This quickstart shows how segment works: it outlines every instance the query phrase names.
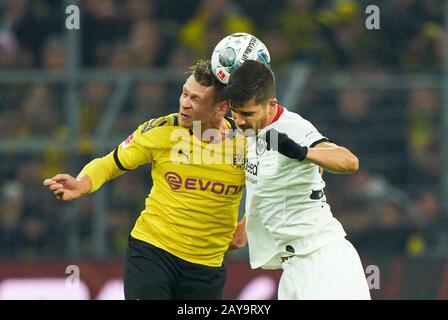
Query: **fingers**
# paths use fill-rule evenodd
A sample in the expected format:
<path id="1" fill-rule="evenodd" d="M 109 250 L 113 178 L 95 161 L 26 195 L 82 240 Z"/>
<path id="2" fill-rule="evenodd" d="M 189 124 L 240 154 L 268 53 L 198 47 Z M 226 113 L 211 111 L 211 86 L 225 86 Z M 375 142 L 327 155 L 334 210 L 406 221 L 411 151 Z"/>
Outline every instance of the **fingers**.
<path id="1" fill-rule="evenodd" d="M 59 183 L 55 182 L 53 183 L 52 183 L 49 187 L 51 191 L 54 191 L 59 189 L 63 189 L 63 185 Z"/>
<path id="2" fill-rule="evenodd" d="M 52 187 L 57 186 L 63 187 L 62 186 L 62 184 L 58 182 L 62 180 L 55 180 L 52 178 L 50 179 L 45 179 L 43 183 L 44 186 L 50 187 L 51 190 L 55 190 L 53 189 L 52 188 Z"/>
<path id="3" fill-rule="evenodd" d="M 49 178 L 44 180 L 43 185 L 46 186 L 50 186 L 56 183 L 64 182 L 68 180 L 71 176 L 67 174 L 58 174 L 51 178 Z"/>
<path id="4" fill-rule="evenodd" d="M 56 181 L 60 182 L 68 180 L 71 176 L 67 174 L 58 174 L 52 178 L 50 178 Z"/>
<path id="5" fill-rule="evenodd" d="M 54 177 L 49 179 L 45 179 L 43 183 L 44 186 L 49 187 L 49 188 L 58 199 L 61 200 L 64 194 L 65 190 L 63 184 L 62 184 L 55 180 L 55 178 L 59 178 L 60 179 L 61 177 L 56 176 Z"/>
<path id="6" fill-rule="evenodd" d="M 43 185 L 46 186 L 50 186 L 56 183 L 57 183 L 57 182 L 51 179 L 46 179 L 43 181 Z"/>
<path id="7" fill-rule="evenodd" d="M 45 187 L 46 186 L 49 186 L 53 184 L 54 183 L 63 182 L 68 180 L 71 176 L 67 174 L 58 174 L 53 177 L 48 179 L 45 179 L 43 183 Z"/>
<path id="8" fill-rule="evenodd" d="M 59 188 L 53 191 L 54 195 L 58 196 L 59 195 L 64 194 L 64 190 L 65 191 L 63 188 Z"/>
<path id="9" fill-rule="evenodd" d="M 65 193 L 65 189 L 63 188 L 59 188 L 55 190 L 54 189 L 53 193 L 56 197 L 56 198 L 60 200 L 64 200 L 63 198 Z"/>
<path id="10" fill-rule="evenodd" d="M 49 188 L 52 192 L 56 198 L 62 201 L 68 201 L 70 197 L 66 195 L 66 193 L 70 194 L 69 186 L 67 190 L 67 184 L 69 184 L 71 179 L 75 179 L 73 177 L 68 174 L 58 174 L 54 176 L 54 177 L 46 179 L 43 181 L 43 185 Z"/>

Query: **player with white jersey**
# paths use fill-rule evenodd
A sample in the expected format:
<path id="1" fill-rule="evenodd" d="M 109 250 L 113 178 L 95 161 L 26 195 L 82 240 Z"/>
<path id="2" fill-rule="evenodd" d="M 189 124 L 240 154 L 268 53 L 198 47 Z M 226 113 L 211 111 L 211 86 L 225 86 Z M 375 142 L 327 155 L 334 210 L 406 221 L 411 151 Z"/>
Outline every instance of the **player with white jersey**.
<path id="1" fill-rule="evenodd" d="M 325 184 L 320 173 L 320 168 L 333 173 L 352 173 L 358 170 L 358 159 L 346 148 L 336 145 L 320 134 L 312 124 L 297 114 L 289 111 L 278 103 L 276 96 L 275 80 L 272 71 L 264 64 L 254 61 L 245 61 L 231 76 L 226 91 L 226 97 L 237 125 L 247 136 L 246 183 L 246 227 L 249 246 L 251 268 L 283 269 L 278 292 L 278 299 L 370 299 L 370 294 L 361 262 L 358 253 L 349 241 L 345 239 L 346 234 L 342 226 L 333 216 L 324 193 Z"/>

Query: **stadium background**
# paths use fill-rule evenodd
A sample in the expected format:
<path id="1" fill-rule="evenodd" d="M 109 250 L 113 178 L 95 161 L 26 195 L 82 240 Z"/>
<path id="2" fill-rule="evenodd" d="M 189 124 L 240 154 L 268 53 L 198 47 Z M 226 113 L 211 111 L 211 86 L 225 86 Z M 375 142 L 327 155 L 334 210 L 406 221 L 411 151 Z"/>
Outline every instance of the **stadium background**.
<path id="1" fill-rule="evenodd" d="M 447 147 L 442 137 L 448 134 L 448 96 L 447 92 L 448 54 L 444 46 L 447 30 L 448 2 L 441 0 L 392 0 L 386 1 L 314 0 L 202 0 L 94 0 L 72 1 L 48 0 L 2 0 L 0 7 L 0 299 L 33 296 L 33 288 L 41 292 L 36 297 L 49 298 L 34 280 L 65 279 L 67 265 L 79 266 L 82 283 L 87 286 L 84 298 L 115 298 L 113 294 L 98 295 L 107 283 L 118 291 L 127 237 L 150 189 L 149 167 L 145 167 L 114 180 L 95 194 L 72 203 L 59 203 L 42 185 L 42 180 L 59 172 L 77 173 L 90 158 L 105 154 L 123 140 L 139 124 L 149 118 L 176 111 L 185 69 L 199 57 L 210 57 L 213 46 L 227 34 L 240 31 L 252 32 L 268 46 L 278 81 L 280 102 L 313 122 L 321 132 L 337 143 L 347 146 L 360 157 L 360 172 L 350 176 L 325 175 L 327 197 L 335 215 L 345 227 L 349 239 L 358 249 L 365 266 L 374 265 L 380 269 L 380 288 L 371 290 L 374 299 L 448 299 L 448 211 L 445 199 L 448 195 Z M 275 298 L 275 287 L 279 272 L 249 271 L 246 248 L 226 256 L 229 272 L 224 298 Z M 81 30 L 67 30 L 65 7 L 77 3 L 81 10 Z M 370 3 L 380 7 L 380 30 L 367 30 L 365 9 Z"/>

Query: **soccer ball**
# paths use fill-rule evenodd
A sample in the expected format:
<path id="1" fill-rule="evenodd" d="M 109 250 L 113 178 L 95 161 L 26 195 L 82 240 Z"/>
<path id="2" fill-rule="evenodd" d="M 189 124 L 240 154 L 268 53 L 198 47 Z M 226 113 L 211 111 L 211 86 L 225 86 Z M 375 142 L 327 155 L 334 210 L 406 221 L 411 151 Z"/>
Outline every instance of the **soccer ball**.
<path id="1" fill-rule="evenodd" d="M 214 74 L 222 83 L 227 84 L 231 73 L 239 67 L 245 60 L 256 60 L 265 63 L 268 67 L 270 63 L 270 55 L 266 47 L 259 39 L 252 35 L 247 33 L 234 33 L 224 38 L 217 44 L 212 53 L 211 62 L 212 71 Z"/>

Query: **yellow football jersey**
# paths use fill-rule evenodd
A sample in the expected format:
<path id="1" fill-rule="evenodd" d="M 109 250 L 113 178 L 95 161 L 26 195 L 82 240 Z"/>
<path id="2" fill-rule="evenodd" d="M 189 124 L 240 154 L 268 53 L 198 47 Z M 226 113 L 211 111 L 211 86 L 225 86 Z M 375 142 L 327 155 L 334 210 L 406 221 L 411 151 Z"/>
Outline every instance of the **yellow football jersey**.
<path id="1" fill-rule="evenodd" d="M 211 266 L 221 266 L 224 256 L 232 239 L 237 222 L 239 205 L 244 187 L 244 137 L 233 130 L 225 139 L 218 143 L 206 143 L 197 138 L 189 129 L 179 126 L 177 113 L 151 120 L 143 124 L 112 152 L 106 157 L 108 165 L 102 165 L 103 171 L 108 173 L 106 179 L 113 178 L 126 171 L 134 169 L 143 164 L 151 163 L 153 186 L 145 202 L 145 207 L 131 232 L 132 236 L 161 248 L 186 261 Z M 87 165 L 82 172 L 90 176 L 94 185 L 92 192 L 105 182 L 103 178 L 98 178 L 92 166 Z M 226 118 L 229 129 L 236 129 L 233 120 Z M 109 164 L 113 161 L 114 165 Z"/>

